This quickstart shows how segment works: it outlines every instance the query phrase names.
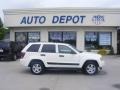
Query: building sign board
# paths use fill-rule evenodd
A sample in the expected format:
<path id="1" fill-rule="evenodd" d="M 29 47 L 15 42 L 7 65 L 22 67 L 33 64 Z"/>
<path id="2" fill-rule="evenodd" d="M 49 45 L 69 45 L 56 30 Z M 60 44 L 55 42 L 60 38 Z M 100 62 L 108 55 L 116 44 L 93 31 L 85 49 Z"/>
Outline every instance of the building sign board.
<path id="1" fill-rule="evenodd" d="M 77 13 L 75 14 L 26 14 L 10 15 L 5 15 L 5 22 L 6 26 L 11 27 L 15 27 L 30 26 L 120 26 L 120 21 L 119 14 L 81 14 Z"/>

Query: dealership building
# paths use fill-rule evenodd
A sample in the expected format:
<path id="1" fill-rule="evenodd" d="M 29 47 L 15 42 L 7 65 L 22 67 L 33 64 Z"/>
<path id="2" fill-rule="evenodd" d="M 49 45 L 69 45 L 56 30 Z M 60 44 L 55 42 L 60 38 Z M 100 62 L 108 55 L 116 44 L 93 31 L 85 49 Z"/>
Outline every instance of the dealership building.
<path id="1" fill-rule="evenodd" d="M 109 8 L 41 8 L 39 9 L 9 9 L 3 10 L 4 14 L 4 22 L 6 26 L 10 28 L 10 40 L 13 41 L 21 42 L 21 44 L 26 44 L 30 42 L 59 42 L 68 43 L 74 46 L 78 49 L 83 51 L 86 50 L 91 50 L 96 52 L 97 51 L 102 48 L 107 48 L 105 49 L 109 50 L 113 48 L 115 53 L 117 53 L 117 40 L 118 42 L 117 35 L 117 31 L 119 30 L 120 24 L 120 9 Z"/>

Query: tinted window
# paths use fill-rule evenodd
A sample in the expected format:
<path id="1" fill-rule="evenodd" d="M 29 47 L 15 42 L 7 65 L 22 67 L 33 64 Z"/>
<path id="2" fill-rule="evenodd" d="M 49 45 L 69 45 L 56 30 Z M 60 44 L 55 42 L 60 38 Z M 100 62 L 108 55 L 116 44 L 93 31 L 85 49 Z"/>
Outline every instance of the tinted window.
<path id="1" fill-rule="evenodd" d="M 52 32 L 54 31 L 50 32 L 49 33 L 49 42 L 61 42 L 71 44 L 72 46 L 76 46 L 76 32 L 68 31 L 69 32 L 63 31 L 65 32 L 58 31 Z"/>
<path id="2" fill-rule="evenodd" d="M 85 46 L 86 50 L 95 49 L 103 49 L 101 48 L 110 49 L 111 48 L 112 40 L 112 33 L 110 32 L 85 32 Z"/>
<path id="3" fill-rule="evenodd" d="M 41 44 L 34 44 L 30 46 L 27 50 L 29 52 L 38 52 L 40 45 Z"/>
<path id="4" fill-rule="evenodd" d="M 20 45 L 23 47 L 25 47 L 27 43 L 32 42 L 39 42 L 40 40 L 40 32 L 15 32 L 15 40 L 16 42 L 20 42 Z"/>
<path id="5" fill-rule="evenodd" d="M 70 54 L 75 54 L 75 52 L 70 48 L 64 45 L 59 45 L 58 47 L 59 53 L 63 53 Z"/>
<path id="6" fill-rule="evenodd" d="M 55 47 L 55 45 L 53 45 L 45 44 L 45 46 L 44 44 L 41 52 L 42 52 L 55 53 L 56 52 Z"/>
<path id="7" fill-rule="evenodd" d="M 7 42 L 0 42 L 0 48 L 10 48 L 10 44 Z"/>

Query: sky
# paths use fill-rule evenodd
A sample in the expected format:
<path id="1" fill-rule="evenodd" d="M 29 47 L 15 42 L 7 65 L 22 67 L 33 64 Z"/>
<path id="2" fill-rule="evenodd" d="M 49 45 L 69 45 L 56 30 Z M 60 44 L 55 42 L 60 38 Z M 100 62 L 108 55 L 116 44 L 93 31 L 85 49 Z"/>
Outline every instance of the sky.
<path id="1" fill-rule="evenodd" d="M 48 8 L 52 7 L 50 8 L 57 7 L 92 7 L 107 8 L 120 8 L 120 0 L 0 0 L 0 16 L 4 22 L 4 20 L 3 9 L 18 9 L 33 8 Z"/>

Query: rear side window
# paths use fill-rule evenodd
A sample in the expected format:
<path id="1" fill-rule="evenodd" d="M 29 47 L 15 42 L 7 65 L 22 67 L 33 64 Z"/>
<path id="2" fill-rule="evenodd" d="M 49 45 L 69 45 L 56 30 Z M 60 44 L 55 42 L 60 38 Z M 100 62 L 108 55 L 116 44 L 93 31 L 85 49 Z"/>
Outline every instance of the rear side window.
<path id="1" fill-rule="evenodd" d="M 42 48 L 41 52 L 54 53 L 56 52 L 55 47 L 55 45 L 48 44 L 44 44 Z"/>
<path id="2" fill-rule="evenodd" d="M 40 48 L 40 44 L 34 44 L 30 46 L 27 50 L 29 52 L 38 52 L 39 48 Z"/>

